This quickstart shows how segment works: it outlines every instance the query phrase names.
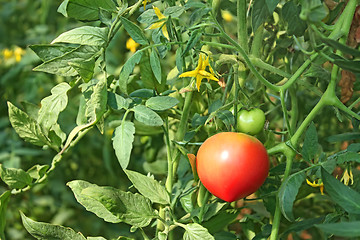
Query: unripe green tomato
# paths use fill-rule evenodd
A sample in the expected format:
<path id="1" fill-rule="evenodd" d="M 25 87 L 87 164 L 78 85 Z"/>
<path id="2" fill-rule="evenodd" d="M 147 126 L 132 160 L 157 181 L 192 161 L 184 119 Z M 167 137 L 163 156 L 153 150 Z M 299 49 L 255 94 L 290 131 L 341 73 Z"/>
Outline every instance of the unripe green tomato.
<path id="1" fill-rule="evenodd" d="M 257 108 L 253 108 L 255 109 L 247 110 L 243 109 L 238 113 L 237 130 L 240 132 L 246 133 L 251 135 L 255 135 L 259 133 L 264 127 L 265 121 L 265 115 L 264 113 L 261 109 Z"/>

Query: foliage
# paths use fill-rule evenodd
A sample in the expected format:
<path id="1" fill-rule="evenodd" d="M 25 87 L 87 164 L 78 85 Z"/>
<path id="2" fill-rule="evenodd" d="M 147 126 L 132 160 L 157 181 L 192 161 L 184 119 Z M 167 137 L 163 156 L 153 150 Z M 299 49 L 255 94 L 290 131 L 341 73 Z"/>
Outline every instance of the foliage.
<path id="1" fill-rule="evenodd" d="M 314 240 L 334 236 L 359 237 L 360 190 L 359 179 L 359 97 L 357 80 L 360 72 L 358 42 L 360 12 L 357 0 L 342 1 L 298 0 L 177 1 L 65 0 L 61 1 L 5 1 L 0 8 L 0 35 L 8 37 L 0 42 L 0 90 L 1 94 L 0 143 L 0 239 L 26 239 L 31 235 L 37 239 L 273 239 L 310 235 Z M 236 131 L 240 110 L 258 108 L 265 112 L 266 124 L 256 136 L 266 146 L 270 159 L 270 173 L 262 187 L 254 194 L 236 202 L 227 203 L 211 195 L 199 181 L 196 171 L 196 151 L 208 137 L 220 132 Z"/>

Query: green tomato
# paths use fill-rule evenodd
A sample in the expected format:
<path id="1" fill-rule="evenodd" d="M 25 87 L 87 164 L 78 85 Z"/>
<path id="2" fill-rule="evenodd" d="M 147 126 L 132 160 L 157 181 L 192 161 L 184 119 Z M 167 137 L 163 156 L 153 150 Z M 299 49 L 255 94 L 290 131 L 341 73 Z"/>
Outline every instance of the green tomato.
<path id="1" fill-rule="evenodd" d="M 255 135 L 259 133 L 263 128 L 265 123 L 265 115 L 264 113 L 261 109 L 257 108 L 253 108 L 255 109 L 248 110 L 242 109 L 244 110 L 239 111 L 238 116 L 237 126 L 237 130 L 240 132 L 246 133 L 251 135 Z"/>

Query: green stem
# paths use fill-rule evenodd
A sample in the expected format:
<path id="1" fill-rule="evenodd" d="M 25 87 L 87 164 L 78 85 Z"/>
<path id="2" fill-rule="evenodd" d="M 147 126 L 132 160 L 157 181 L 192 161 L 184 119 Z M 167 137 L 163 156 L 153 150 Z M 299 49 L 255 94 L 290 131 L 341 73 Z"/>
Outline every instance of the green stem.
<path id="1" fill-rule="evenodd" d="M 166 117 L 165 121 L 163 129 L 164 129 L 165 140 L 167 152 L 168 173 L 165 186 L 166 186 L 166 189 L 171 196 L 173 185 L 173 163 L 171 153 L 171 145 L 169 135 L 168 120 Z"/>
<path id="2" fill-rule="evenodd" d="M 249 56 L 250 61 L 254 64 L 254 66 L 258 67 L 276 74 L 283 77 L 287 78 L 291 78 L 292 76 L 292 75 L 280 69 L 269 64 L 264 62 L 264 61 L 257 57 L 253 56 Z"/>
<path id="3" fill-rule="evenodd" d="M 244 49 L 233 39 L 227 34 L 226 33 L 214 16 L 213 15 L 213 20 L 217 27 L 223 37 L 224 38 L 234 46 L 240 54 L 249 68 L 250 70 L 255 76 L 257 78 L 267 87 L 275 91 L 279 90 L 278 89 L 278 87 L 274 85 L 267 80 L 257 71 L 255 67 L 250 60 Z"/>
<path id="4" fill-rule="evenodd" d="M 296 95 L 296 91 L 295 88 L 290 88 L 289 91 L 291 102 L 291 110 L 290 114 L 291 118 L 290 123 L 290 134 L 292 137 L 294 129 L 296 129 L 296 127 L 298 119 L 298 100 Z"/>
<path id="5" fill-rule="evenodd" d="M 263 40 L 264 25 L 262 23 L 258 28 L 254 34 L 254 36 L 251 48 L 251 54 L 254 56 L 259 58 L 261 54 L 260 54 L 261 52 Z"/>
<path id="6" fill-rule="evenodd" d="M 246 53 L 247 52 L 248 53 L 249 52 L 248 45 L 247 31 L 246 12 L 246 0 L 237 0 L 237 9 L 238 29 L 238 37 L 239 45 L 242 46 Z"/>
<path id="7" fill-rule="evenodd" d="M 288 112 L 286 108 L 285 97 L 285 91 L 281 90 L 280 91 L 280 96 L 282 109 L 286 125 L 287 129 L 291 135 L 291 128 L 289 119 Z"/>

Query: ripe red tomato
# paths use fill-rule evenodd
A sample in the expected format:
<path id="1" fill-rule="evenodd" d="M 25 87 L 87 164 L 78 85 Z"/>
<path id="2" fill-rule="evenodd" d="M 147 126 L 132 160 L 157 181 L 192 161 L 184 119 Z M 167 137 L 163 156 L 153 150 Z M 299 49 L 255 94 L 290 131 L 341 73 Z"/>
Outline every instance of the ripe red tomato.
<path id="1" fill-rule="evenodd" d="M 248 111 L 249 110 L 242 109 L 238 114 L 237 129 L 238 131 L 252 135 L 256 135 L 257 134 L 264 128 L 265 120 L 265 116 L 264 112 L 260 109 L 259 108 L 255 108 Z"/>
<path id="2" fill-rule="evenodd" d="M 207 139 L 198 150 L 196 163 L 198 175 L 203 185 L 214 195 L 223 200 L 230 202 L 243 198 L 255 192 L 264 182 L 268 175 L 269 169 L 269 162 L 266 149 L 260 141 L 254 137 L 243 133 L 227 132 L 221 132 Z"/>

